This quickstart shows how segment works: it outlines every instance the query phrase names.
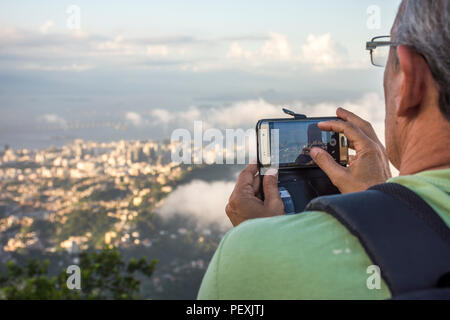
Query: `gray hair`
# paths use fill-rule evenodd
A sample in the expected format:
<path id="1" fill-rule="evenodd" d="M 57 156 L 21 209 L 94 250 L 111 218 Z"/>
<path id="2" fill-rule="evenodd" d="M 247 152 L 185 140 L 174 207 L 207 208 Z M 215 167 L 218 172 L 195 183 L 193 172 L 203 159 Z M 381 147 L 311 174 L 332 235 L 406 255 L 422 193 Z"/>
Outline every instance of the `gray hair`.
<path id="1" fill-rule="evenodd" d="M 432 74 L 439 87 L 439 104 L 440 110 L 449 122 L 450 120 L 450 0 L 403 0 L 400 6 L 392 32 L 396 42 L 410 47 L 422 55 L 426 60 Z"/>

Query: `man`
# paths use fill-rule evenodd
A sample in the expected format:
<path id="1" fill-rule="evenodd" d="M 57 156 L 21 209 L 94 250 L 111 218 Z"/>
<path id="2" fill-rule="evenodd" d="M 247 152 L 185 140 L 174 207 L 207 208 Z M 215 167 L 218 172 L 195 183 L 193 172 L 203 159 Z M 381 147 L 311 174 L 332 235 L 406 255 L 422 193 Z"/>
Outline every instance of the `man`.
<path id="1" fill-rule="evenodd" d="M 303 148 L 301 152 L 296 159 L 295 162 L 298 165 L 309 165 L 313 164 L 313 161 L 310 155 L 310 149 L 315 146 L 320 147 L 321 145 L 325 145 L 326 147 L 326 144 L 322 142 L 322 132 L 318 127 L 316 124 L 312 124 L 308 126 L 307 133 L 307 145 Z"/>
<path id="2" fill-rule="evenodd" d="M 445 223 L 450 226 L 450 139 L 450 15 L 450 0 L 404 0 L 401 4 L 392 30 L 384 79 L 386 110 L 385 126 L 386 138 L 386 151 L 370 124 L 348 111 L 339 108 L 336 115 L 346 121 L 329 121 L 319 125 L 322 130 L 330 130 L 344 133 L 357 153 L 348 167 L 341 167 L 324 151 L 319 148 L 312 148 L 311 157 L 320 166 L 342 193 L 363 191 L 372 186 L 386 181 L 401 184 L 411 189 L 430 205 Z M 206 273 L 198 295 L 198 299 L 385 299 L 391 297 L 391 292 L 383 280 L 379 289 L 369 289 L 366 283 L 368 276 L 367 269 L 373 263 L 357 238 L 328 213 L 317 211 L 304 212 L 293 216 L 283 216 L 283 205 L 278 193 L 276 174 L 264 177 L 263 187 L 266 198 L 264 202 L 256 196 L 259 186 L 256 165 L 250 164 L 240 175 L 225 211 L 235 227 L 225 235 L 214 256 Z M 399 170 L 400 176 L 390 179 L 388 160 Z"/>

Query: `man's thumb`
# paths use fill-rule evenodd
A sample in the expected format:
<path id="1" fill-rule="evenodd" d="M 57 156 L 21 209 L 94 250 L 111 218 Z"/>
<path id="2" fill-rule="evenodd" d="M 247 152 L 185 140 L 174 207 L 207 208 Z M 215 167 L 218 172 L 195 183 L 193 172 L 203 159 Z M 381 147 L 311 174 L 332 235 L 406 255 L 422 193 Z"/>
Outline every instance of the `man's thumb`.
<path id="1" fill-rule="evenodd" d="M 324 150 L 318 147 L 311 148 L 310 155 L 314 161 L 327 175 L 330 179 L 335 185 L 339 181 L 339 177 L 345 172 L 344 168 L 336 162 L 330 154 Z"/>
<path id="2" fill-rule="evenodd" d="M 272 169 L 270 169 L 264 177 L 263 180 L 263 188 L 265 199 L 265 201 L 270 202 L 279 198 L 281 199 L 280 196 L 278 189 L 278 174 L 276 170 Z"/>

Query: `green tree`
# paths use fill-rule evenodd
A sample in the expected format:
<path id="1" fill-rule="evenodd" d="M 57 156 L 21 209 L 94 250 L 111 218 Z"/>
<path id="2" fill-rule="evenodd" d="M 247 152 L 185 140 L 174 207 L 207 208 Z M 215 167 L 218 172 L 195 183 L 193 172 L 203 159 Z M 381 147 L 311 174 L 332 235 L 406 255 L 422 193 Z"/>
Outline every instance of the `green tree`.
<path id="1" fill-rule="evenodd" d="M 135 276 L 138 271 L 146 277 L 152 277 L 157 261 L 153 260 L 149 263 L 145 258 L 131 259 L 127 264 L 123 259 L 120 253 L 116 248 L 104 247 L 101 251 L 83 252 L 79 255 L 79 265 L 81 272 L 81 290 L 70 290 L 67 286 L 68 275 L 65 269 L 55 276 L 50 276 L 48 272 L 49 260 L 40 261 L 36 259 L 30 260 L 22 267 L 13 262 L 8 262 L 6 266 L 6 273 L 0 276 L 0 299 L 137 299 L 140 289 L 141 281 Z"/>

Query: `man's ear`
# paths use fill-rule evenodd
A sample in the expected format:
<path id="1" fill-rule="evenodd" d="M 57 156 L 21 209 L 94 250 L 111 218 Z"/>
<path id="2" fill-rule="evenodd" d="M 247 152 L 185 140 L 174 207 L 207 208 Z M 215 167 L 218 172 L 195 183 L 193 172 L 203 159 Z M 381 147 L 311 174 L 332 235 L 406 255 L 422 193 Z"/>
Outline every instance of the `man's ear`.
<path id="1" fill-rule="evenodd" d="M 400 92 L 396 113 L 400 117 L 405 116 L 412 112 L 415 112 L 420 105 L 424 96 L 426 78 L 429 71 L 428 67 L 422 56 L 409 47 L 402 45 L 398 45 L 397 48 L 398 66 L 400 77 Z"/>

